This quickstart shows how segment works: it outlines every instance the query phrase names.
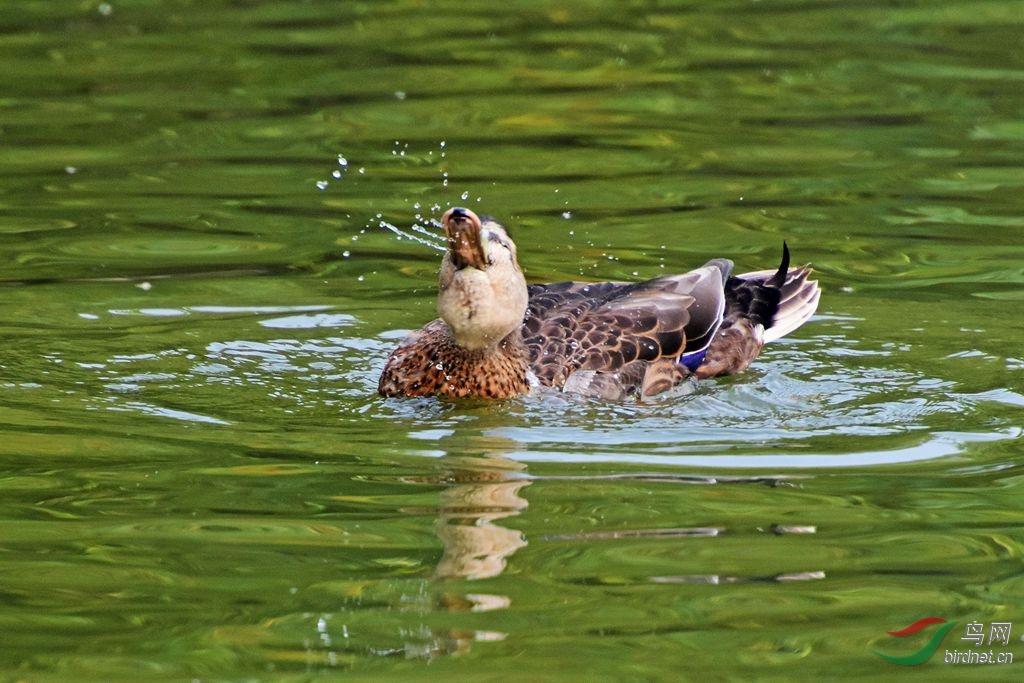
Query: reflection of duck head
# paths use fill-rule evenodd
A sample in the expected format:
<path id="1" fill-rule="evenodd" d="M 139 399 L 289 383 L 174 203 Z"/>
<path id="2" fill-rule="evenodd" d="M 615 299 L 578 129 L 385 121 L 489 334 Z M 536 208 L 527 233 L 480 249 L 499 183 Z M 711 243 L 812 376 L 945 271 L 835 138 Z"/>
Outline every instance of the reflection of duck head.
<path id="1" fill-rule="evenodd" d="M 453 484 L 441 493 L 437 533 L 444 546 L 444 553 L 435 570 L 436 577 L 460 577 L 475 579 L 497 576 L 504 570 L 507 558 L 527 543 L 519 531 L 498 526 L 494 521 L 517 515 L 529 505 L 519 492 L 531 482 L 508 468 L 521 469 L 521 464 L 495 458 L 482 458 L 474 469 L 462 468 L 447 472 L 444 480 Z M 471 465 L 468 460 L 460 459 L 463 466 Z"/>
<path id="2" fill-rule="evenodd" d="M 446 491 L 437 532 L 444 545 L 444 553 L 435 570 L 435 577 L 463 577 L 471 579 L 489 578 L 501 574 L 505 567 L 507 558 L 528 543 L 520 532 L 493 524 L 494 520 L 515 515 L 527 506 L 527 502 L 519 496 L 519 491 L 530 483 L 524 480 L 457 485 Z"/>

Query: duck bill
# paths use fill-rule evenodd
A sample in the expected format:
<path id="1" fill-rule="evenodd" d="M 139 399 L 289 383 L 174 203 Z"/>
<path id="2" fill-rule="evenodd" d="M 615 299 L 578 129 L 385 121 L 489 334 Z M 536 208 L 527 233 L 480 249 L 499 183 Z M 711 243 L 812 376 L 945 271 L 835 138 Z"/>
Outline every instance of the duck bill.
<path id="1" fill-rule="evenodd" d="M 457 207 L 448 210 L 443 216 L 442 220 L 453 264 L 460 270 L 466 267 L 472 267 L 483 270 L 487 263 L 487 259 L 482 238 L 481 222 L 478 216 L 471 210 Z"/>

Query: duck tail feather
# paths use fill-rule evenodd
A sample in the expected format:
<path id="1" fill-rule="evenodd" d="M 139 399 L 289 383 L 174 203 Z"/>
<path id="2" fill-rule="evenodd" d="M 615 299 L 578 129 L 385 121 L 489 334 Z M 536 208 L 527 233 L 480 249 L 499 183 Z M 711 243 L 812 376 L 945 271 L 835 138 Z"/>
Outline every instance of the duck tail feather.
<path id="1" fill-rule="evenodd" d="M 788 272 L 785 280 L 779 288 L 780 296 L 778 307 L 772 319 L 772 323 L 765 331 L 765 343 L 772 342 L 792 332 L 804 324 L 816 311 L 821 296 L 817 281 L 807 279 L 811 272 L 809 265 Z"/>

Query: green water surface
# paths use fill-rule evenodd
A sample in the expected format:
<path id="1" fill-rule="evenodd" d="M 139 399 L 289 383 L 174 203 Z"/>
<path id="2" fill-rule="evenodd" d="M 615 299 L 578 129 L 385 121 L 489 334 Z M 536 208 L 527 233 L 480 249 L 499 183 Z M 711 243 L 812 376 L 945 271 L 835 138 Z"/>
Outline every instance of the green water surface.
<path id="1" fill-rule="evenodd" d="M 614 2 L 396 2 L 124 0 L 108 2 L 7 1 L 0 20 L 0 673 L 2 681 L 609 680 L 1019 680 L 1024 630 L 1024 7 L 1011 0 Z M 498 404 L 382 399 L 374 391 L 383 359 L 405 332 L 432 318 L 439 251 L 430 246 L 431 222 L 456 203 L 502 217 L 511 227 L 528 280 L 637 279 L 685 270 L 724 255 L 742 271 L 774 267 L 786 239 L 797 262 L 813 262 L 824 293 L 816 318 L 768 349 L 749 372 L 646 401 L 608 404 L 545 393 Z M 928 615 L 958 622 L 929 661 L 904 668 L 872 654 L 911 655 L 938 629 L 900 638 L 886 635 Z M 945 665 L 946 649 L 1020 655 L 1012 665 Z M 992 623 L 1012 623 L 1008 643 L 987 643 Z M 986 643 L 962 640 L 971 621 L 983 625 Z"/>

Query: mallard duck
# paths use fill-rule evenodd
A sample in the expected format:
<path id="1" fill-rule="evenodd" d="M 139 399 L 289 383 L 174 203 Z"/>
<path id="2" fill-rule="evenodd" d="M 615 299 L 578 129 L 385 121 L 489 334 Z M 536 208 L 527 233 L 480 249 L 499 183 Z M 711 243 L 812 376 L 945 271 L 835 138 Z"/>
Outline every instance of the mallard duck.
<path id="1" fill-rule="evenodd" d="M 377 388 L 383 396 L 437 396 L 505 399 L 522 394 L 539 385 L 574 393 L 619 400 L 631 395 L 650 396 L 672 388 L 687 377 L 705 378 L 742 372 L 756 358 L 763 346 L 799 328 L 816 310 L 820 292 L 807 267 L 789 269 L 790 255 L 785 242 L 779 269 L 732 275 L 732 261 L 717 258 L 694 270 L 635 283 L 605 282 L 568 282 L 527 285 L 508 229 L 496 220 L 456 206 L 441 217 L 448 245 L 439 274 L 438 318 L 407 337 L 388 357 Z"/>

